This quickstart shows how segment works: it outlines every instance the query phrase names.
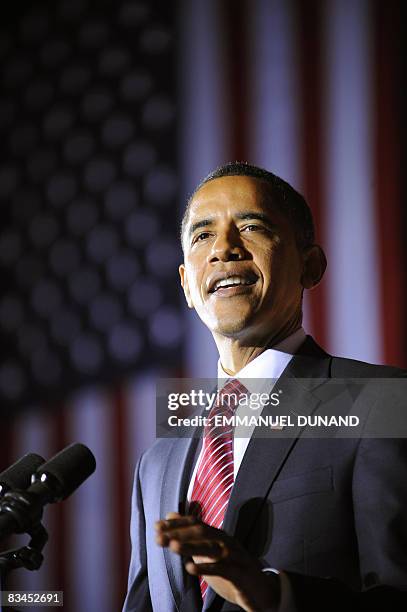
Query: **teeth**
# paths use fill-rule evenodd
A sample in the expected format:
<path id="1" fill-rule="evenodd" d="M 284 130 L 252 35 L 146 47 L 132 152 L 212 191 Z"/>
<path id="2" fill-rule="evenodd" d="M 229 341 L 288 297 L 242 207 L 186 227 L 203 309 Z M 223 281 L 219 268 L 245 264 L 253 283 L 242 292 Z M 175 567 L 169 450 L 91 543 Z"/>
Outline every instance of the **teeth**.
<path id="1" fill-rule="evenodd" d="M 233 276 L 226 279 L 224 279 L 217 281 L 214 287 L 214 291 L 221 287 L 226 287 L 236 285 L 247 285 L 252 284 L 252 281 L 237 276 Z"/>

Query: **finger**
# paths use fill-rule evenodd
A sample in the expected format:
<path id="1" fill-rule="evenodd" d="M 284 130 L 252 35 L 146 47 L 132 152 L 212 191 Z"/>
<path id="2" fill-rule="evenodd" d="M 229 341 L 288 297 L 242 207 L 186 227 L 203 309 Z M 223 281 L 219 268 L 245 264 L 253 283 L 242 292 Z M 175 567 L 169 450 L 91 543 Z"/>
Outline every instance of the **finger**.
<path id="1" fill-rule="evenodd" d="M 174 512 L 168 512 L 165 518 L 168 520 L 177 519 L 182 518 L 182 515 L 178 513 Z"/>
<path id="2" fill-rule="evenodd" d="M 164 533 L 157 532 L 156 535 L 155 540 L 157 544 L 158 545 L 164 547 L 168 547 L 170 543 L 170 540 L 168 536 Z"/>
<path id="3" fill-rule="evenodd" d="M 156 533 L 156 541 L 158 545 L 164 546 L 168 546 L 170 541 L 170 536 L 174 531 L 175 528 L 182 528 L 191 525 L 191 519 L 186 520 L 184 519 L 173 519 L 162 521 L 157 521 L 155 525 Z"/>
<path id="4" fill-rule="evenodd" d="M 183 525 L 172 528 L 171 526 L 157 532 L 157 535 L 162 535 L 171 540 L 176 540 L 182 542 L 191 542 L 219 540 L 223 539 L 224 535 L 221 531 L 210 527 L 201 523 L 188 525 Z"/>
<path id="5" fill-rule="evenodd" d="M 185 568 L 188 573 L 195 576 L 211 576 L 211 575 L 223 577 L 228 579 L 232 575 L 233 569 L 230 564 L 220 561 L 221 562 L 199 563 L 194 563 L 193 561 L 189 561 L 185 563 Z"/>
<path id="6" fill-rule="evenodd" d="M 166 520 L 161 520 L 156 522 L 155 525 L 156 530 L 161 531 L 167 531 L 175 528 L 187 526 L 195 524 L 198 522 L 196 518 L 188 515 L 183 517 L 181 515 L 177 515 L 177 518 L 168 518 L 168 514 Z M 175 514 L 174 512 L 169 514 Z"/>
<path id="7" fill-rule="evenodd" d="M 176 553 L 185 556 L 197 556 L 210 557 L 215 562 L 225 559 L 228 555 L 228 550 L 223 542 L 215 541 L 206 541 L 194 543 L 188 542 L 181 542 L 173 539 L 170 541 L 169 548 Z"/>
<path id="8" fill-rule="evenodd" d="M 185 542 L 189 540 L 195 540 L 199 538 L 203 538 L 205 533 L 203 529 L 201 529 L 202 524 L 199 523 L 191 517 L 183 517 L 185 518 L 165 521 L 160 521 L 156 523 L 156 543 L 161 546 L 168 547 L 171 541 L 174 540 Z"/>
<path id="9" fill-rule="evenodd" d="M 189 505 L 188 513 L 193 516 L 200 518 L 202 514 L 202 507 L 200 503 L 195 501 L 191 501 Z"/>
<path id="10" fill-rule="evenodd" d="M 171 541 L 176 541 L 182 543 L 194 543 L 210 540 L 218 540 L 219 538 L 220 531 L 209 527 L 201 523 L 194 525 L 183 525 L 175 528 L 167 527 L 163 529 L 157 529 L 156 536 L 156 543 L 161 546 L 168 547 Z"/>

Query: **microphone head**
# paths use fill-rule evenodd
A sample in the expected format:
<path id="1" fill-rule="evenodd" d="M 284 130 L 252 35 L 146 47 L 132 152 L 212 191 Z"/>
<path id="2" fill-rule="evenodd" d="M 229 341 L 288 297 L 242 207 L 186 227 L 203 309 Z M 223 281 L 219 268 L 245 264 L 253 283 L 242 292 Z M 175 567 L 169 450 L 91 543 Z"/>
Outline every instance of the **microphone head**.
<path id="1" fill-rule="evenodd" d="M 34 453 L 30 453 L 25 455 L 0 474 L 0 499 L 7 491 L 19 489 L 24 490 L 30 486 L 31 481 L 31 477 L 44 462 L 45 464 L 45 459 L 39 455 Z"/>
<path id="2" fill-rule="evenodd" d="M 63 500 L 76 490 L 96 469 L 96 461 L 94 456 L 88 447 L 80 443 L 73 443 L 58 453 L 52 458 L 41 466 L 36 472 L 32 480 L 36 482 L 40 481 L 45 482 L 50 476 L 50 480 L 58 482 L 58 499 Z"/>

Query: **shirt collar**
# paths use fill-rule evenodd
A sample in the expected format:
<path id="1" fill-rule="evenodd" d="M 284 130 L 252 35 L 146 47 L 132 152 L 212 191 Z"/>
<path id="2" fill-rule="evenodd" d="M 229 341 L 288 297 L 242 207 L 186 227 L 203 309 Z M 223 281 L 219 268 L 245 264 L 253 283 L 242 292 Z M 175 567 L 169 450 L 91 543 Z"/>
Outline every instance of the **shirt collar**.
<path id="1" fill-rule="evenodd" d="M 275 379 L 279 378 L 286 367 L 300 347 L 306 338 L 306 333 L 302 327 L 287 337 L 272 348 L 267 349 L 250 362 L 232 377 L 239 379 L 249 388 L 248 379 Z M 223 369 L 219 359 L 218 361 L 218 379 L 221 380 L 232 378 Z"/>

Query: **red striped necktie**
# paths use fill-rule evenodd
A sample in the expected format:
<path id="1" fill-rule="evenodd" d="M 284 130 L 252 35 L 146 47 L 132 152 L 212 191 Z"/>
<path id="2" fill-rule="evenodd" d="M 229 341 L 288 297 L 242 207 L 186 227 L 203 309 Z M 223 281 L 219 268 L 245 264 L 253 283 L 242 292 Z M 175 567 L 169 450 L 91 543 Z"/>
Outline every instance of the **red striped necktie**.
<path id="1" fill-rule="evenodd" d="M 196 474 L 190 502 L 199 508 L 199 514 L 202 521 L 217 528 L 221 529 L 234 482 L 233 437 L 233 426 L 215 420 L 216 416 L 230 417 L 234 415 L 235 410 L 242 396 L 248 393 L 247 389 L 236 379 L 230 379 L 218 394 L 217 399 L 209 412 L 208 421 L 204 431 L 203 446 Z M 200 576 L 200 583 L 202 596 L 204 600 L 208 586 L 204 579 Z"/>

